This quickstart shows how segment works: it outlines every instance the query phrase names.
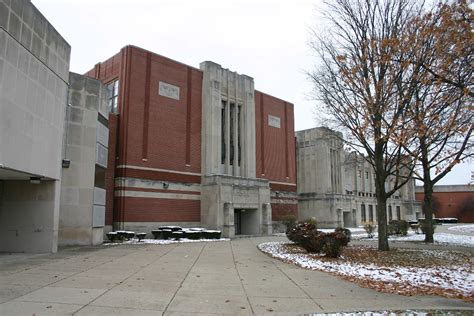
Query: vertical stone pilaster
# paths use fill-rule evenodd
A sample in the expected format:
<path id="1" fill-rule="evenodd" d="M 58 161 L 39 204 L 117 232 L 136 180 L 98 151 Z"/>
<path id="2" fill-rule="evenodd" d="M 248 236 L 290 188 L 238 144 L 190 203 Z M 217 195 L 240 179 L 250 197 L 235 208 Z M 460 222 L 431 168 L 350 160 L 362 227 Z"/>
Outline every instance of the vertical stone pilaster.
<path id="1" fill-rule="evenodd" d="M 231 238 L 235 236 L 234 215 L 234 207 L 232 202 L 225 202 L 224 205 L 224 217 L 223 236 L 227 238 Z"/>
<path id="2" fill-rule="evenodd" d="M 271 204 L 269 203 L 263 203 L 262 206 L 262 219 L 261 230 L 261 234 L 265 235 L 269 235 L 272 234 L 272 213 Z"/>

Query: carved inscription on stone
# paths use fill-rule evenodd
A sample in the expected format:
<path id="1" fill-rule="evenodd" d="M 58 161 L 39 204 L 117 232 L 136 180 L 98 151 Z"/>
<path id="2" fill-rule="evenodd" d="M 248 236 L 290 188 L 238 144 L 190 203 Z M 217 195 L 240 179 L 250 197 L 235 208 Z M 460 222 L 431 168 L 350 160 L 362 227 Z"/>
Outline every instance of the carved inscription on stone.
<path id="1" fill-rule="evenodd" d="M 179 100 L 180 98 L 180 88 L 177 86 L 173 85 L 160 81 L 159 84 L 159 95 L 167 97 L 172 99 Z"/>
<path id="2" fill-rule="evenodd" d="M 281 126 L 280 122 L 280 118 L 276 116 L 270 115 L 268 115 L 268 125 L 273 127 L 280 128 Z"/>
<path id="3" fill-rule="evenodd" d="M 234 204 L 243 204 L 247 205 L 249 204 L 253 205 L 254 204 L 258 204 L 258 189 L 250 189 L 238 188 L 234 188 L 233 192 Z"/>

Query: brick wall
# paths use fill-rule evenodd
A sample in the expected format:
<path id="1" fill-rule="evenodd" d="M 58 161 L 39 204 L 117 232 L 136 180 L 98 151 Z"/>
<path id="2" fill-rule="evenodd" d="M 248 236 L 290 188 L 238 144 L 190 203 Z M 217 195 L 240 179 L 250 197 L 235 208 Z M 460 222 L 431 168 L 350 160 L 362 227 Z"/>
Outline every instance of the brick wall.
<path id="1" fill-rule="evenodd" d="M 127 77 L 122 84 L 122 89 L 127 92 L 123 99 L 126 105 L 120 114 L 125 117 L 121 128 L 123 132 L 121 143 L 125 146 L 121 164 L 194 173 L 201 173 L 201 99 L 202 73 L 198 70 L 163 57 L 132 46 L 127 52 Z M 159 95 L 159 81 L 179 87 L 180 91 L 178 100 Z"/>
<path id="2" fill-rule="evenodd" d="M 298 213 L 297 206 L 297 204 L 287 204 L 275 203 L 271 203 L 272 211 L 272 219 L 273 221 L 277 221 L 282 220 L 283 217 L 287 215 L 294 215 L 297 217 Z"/>
<path id="3" fill-rule="evenodd" d="M 120 222 L 138 222 L 142 221 L 161 222 L 200 221 L 200 202 L 196 200 L 178 200 L 154 198 L 114 196 L 115 186 L 114 179 L 120 177 L 167 181 L 179 183 L 200 183 L 201 161 L 202 85 L 203 74 L 200 70 L 133 46 L 127 46 L 118 53 L 104 62 L 98 64 L 86 74 L 107 83 L 116 79 L 120 79 L 119 106 L 119 116 L 111 115 L 109 119 L 109 168 L 106 175 L 107 197 L 106 224 L 110 225 L 113 221 Z M 296 176 L 293 104 L 289 103 L 266 94 L 256 91 L 255 95 L 256 113 L 256 136 L 257 178 L 269 179 L 272 191 L 296 192 Z M 276 220 L 289 212 L 297 213 L 297 204 L 272 203 L 273 216 Z M 179 100 L 159 95 L 159 81 L 179 87 Z M 269 126 L 268 121 L 269 114 L 280 119 L 280 128 Z"/>
<path id="4" fill-rule="evenodd" d="M 474 192 L 434 192 L 433 196 L 436 201 L 435 204 L 439 205 L 435 212 L 436 217 L 451 217 L 458 218 L 459 222 L 466 223 L 474 223 Z M 423 202 L 424 197 L 424 193 L 417 192 L 415 195 L 415 199 L 418 201 Z"/>
<path id="5" fill-rule="evenodd" d="M 255 95 L 256 115 L 256 168 L 257 178 L 269 179 L 272 192 L 277 192 L 294 193 L 294 197 L 289 201 L 281 202 L 281 199 L 272 199 L 272 219 L 275 221 L 281 220 L 283 216 L 291 214 L 297 216 L 296 177 L 296 147 L 294 133 L 294 119 L 293 104 L 287 102 L 261 92 L 256 91 Z M 280 128 L 269 125 L 269 115 L 280 119 Z"/>
<path id="6" fill-rule="evenodd" d="M 256 118 L 256 141 L 257 177 L 279 182 L 296 183 L 295 155 L 294 122 L 293 104 L 284 101 L 258 91 L 255 91 Z M 280 118 L 280 128 L 278 128 L 268 125 L 269 115 Z"/>

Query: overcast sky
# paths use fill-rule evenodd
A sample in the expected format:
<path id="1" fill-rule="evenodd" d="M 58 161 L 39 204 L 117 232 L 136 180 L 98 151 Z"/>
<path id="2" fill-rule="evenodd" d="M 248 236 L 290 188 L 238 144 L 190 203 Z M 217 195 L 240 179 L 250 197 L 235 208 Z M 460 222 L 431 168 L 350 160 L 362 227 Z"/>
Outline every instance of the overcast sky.
<path id="1" fill-rule="evenodd" d="M 311 87 L 304 73 L 312 68 L 315 58 L 307 44 L 310 34 L 309 30 L 321 24 L 321 0 L 241 0 L 237 1 L 221 0 L 32 0 L 33 3 L 53 25 L 72 47 L 71 62 L 71 72 L 83 73 L 90 69 L 98 62 L 103 61 L 119 51 L 122 47 L 131 44 L 195 67 L 202 61 L 211 60 L 230 70 L 253 77 L 256 89 L 283 99 L 295 104 L 295 124 L 296 130 L 308 129 L 316 126 L 314 102 L 310 100 Z M 466 184 L 470 181 L 473 164 L 458 168 L 446 177 L 441 184 Z"/>

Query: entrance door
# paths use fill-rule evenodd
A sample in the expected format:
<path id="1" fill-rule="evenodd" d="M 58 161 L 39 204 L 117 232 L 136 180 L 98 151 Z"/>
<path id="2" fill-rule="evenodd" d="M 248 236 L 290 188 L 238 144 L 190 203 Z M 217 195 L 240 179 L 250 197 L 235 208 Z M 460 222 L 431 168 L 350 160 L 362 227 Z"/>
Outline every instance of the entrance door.
<path id="1" fill-rule="evenodd" d="M 351 212 L 343 212 L 343 223 L 344 227 L 351 227 L 353 223 L 352 219 L 352 215 Z"/>
<path id="2" fill-rule="evenodd" d="M 234 212 L 234 218 L 235 234 L 237 235 L 241 235 L 242 233 L 242 210 L 238 209 L 235 209 Z"/>

